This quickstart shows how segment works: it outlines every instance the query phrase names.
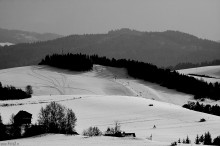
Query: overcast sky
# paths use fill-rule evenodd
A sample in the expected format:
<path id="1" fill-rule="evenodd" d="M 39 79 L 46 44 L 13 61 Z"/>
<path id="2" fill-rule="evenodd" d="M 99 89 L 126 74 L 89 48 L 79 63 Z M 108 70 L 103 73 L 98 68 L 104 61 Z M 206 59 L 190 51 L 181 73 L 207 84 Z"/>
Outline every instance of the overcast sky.
<path id="1" fill-rule="evenodd" d="M 220 40 L 220 0 L 0 0 L 0 28 L 16 29 L 39 32 L 50 32 L 65 35 L 74 34 L 97 33 L 105 33 L 112 29 L 129 28 L 144 31 L 154 31 L 177 30 L 192 34 L 202 38 L 205 38 L 213 40 Z"/>

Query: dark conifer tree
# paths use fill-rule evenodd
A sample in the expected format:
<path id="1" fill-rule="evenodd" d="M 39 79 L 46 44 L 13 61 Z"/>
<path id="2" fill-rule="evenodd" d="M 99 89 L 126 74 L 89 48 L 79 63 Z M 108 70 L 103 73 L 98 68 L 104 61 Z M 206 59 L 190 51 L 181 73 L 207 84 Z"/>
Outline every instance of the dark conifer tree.
<path id="1" fill-rule="evenodd" d="M 204 145 L 211 145 L 212 144 L 212 140 L 211 135 L 208 131 L 206 134 L 205 132 L 204 141 Z"/>
<path id="2" fill-rule="evenodd" d="M 186 144 L 189 144 L 190 142 L 188 135 L 187 136 L 187 137 L 185 141 Z"/>
<path id="3" fill-rule="evenodd" d="M 199 140 L 202 144 L 204 141 L 204 136 L 202 134 L 199 139 Z"/>
<path id="4" fill-rule="evenodd" d="M 220 146 L 220 136 L 216 137 L 213 141 L 213 145 L 215 145 Z"/>
<path id="5" fill-rule="evenodd" d="M 195 140 L 195 144 L 199 144 L 200 142 L 198 134 L 197 135 Z"/>

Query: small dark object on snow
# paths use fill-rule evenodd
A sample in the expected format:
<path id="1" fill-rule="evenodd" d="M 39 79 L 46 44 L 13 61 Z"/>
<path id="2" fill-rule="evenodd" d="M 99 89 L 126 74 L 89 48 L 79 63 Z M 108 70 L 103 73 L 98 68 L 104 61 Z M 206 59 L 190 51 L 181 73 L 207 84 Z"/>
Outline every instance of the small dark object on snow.
<path id="1" fill-rule="evenodd" d="M 203 118 L 202 119 L 201 118 L 199 122 L 205 122 L 207 120 Z"/>
<path id="2" fill-rule="evenodd" d="M 135 133 L 128 133 L 122 132 L 119 132 L 115 133 L 111 133 L 113 134 L 109 133 L 107 133 L 103 136 L 107 136 L 120 137 L 136 137 Z"/>

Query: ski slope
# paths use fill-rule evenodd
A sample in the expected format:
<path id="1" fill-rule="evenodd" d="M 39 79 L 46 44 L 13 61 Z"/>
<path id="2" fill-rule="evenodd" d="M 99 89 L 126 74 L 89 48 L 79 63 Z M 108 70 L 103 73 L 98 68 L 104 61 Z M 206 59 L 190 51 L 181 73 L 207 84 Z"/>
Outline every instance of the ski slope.
<path id="1" fill-rule="evenodd" d="M 172 90 L 162 87 L 158 85 L 134 79 L 128 76 L 125 69 L 109 67 L 95 65 L 92 71 L 86 72 L 74 72 L 66 70 L 62 70 L 46 66 L 32 66 L 22 67 L 0 70 L 0 81 L 4 85 L 12 85 L 19 88 L 25 89 L 25 86 L 30 85 L 33 87 L 34 94 L 35 96 L 48 95 L 83 95 L 87 94 L 92 95 L 115 95 L 136 96 L 140 96 L 144 98 L 156 100 L 175 104 L 180 105 L 187 103 L 187 101 L 192 99 L 192 95 L 185 94 Z"/>
<path id="2" fill-rule="evenodd" d="M 33 87 L 34 95 L 69 95 L 76 94 L 74 95 L 83 94 L 106 95 L 133 95 L 132 92 L 122 85 L 117 83 L 112 80 L 108 80 L 108 78 L 99 75 L 99 66 L 94 67 L 94 71 L 88 72 L 71 72 L 67 70 L 61 70 L 46 66 L 30 66 L 26 67 L 23 67 L 7 69 L 0 71 L 0 80 L 3 85 L 12 85 L 20 88 L 25 89 L 25 86 L 30 85 Z"/>

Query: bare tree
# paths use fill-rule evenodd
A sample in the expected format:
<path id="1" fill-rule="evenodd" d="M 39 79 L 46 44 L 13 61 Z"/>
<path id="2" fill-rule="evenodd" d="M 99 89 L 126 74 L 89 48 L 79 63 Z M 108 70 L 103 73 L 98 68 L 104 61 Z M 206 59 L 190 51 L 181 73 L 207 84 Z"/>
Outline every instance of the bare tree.
<path id="1" fill-rule="evenodd" d="M 121 132 L 120 128 L 121 126 L 119 122 L 117 121 L 115 121 L 115 125 L 114 130 L 115 128 L 115 133 L 117 133 Z"/>
<path id="2" fill-rule="evenodd" d="M 33 90 L 31 85 L 27 85 L 26 88 L 26 93 L 31 96 L 33 94 Z"/>
<path id="3" fill-rule="evenodd" d="M 38 124 L 44 126 L 45 130 L 45 132 L 60 133 L 72 134 L 75 130 L 74 129 L 76 124 L 75 124 L 77 120 L 75 114 L 72 110 L 68 109 L 67 109 L 63 106 L 55 102 L 52 102 L 44 108 L 41 108 L 39 115 Z"/>
<path id="4" fill-rule="evenodd" d="M 76 119 L 75 113 L 71 110 L 73 109 L 67 109 L 67 112 L 65 118 L 65 125 L 64 129 L 65 127 L 65 132 L 70 134 L 75 131 L 74 128 L 76 125 L 77 117 Z"/>
<path id="5" fill-rule="evenodd" d="M 14 123 L 14 119 L 15 115 L 13 114 L 12 114 L 9 121 L 9 124 L 13 125 Z"/>

